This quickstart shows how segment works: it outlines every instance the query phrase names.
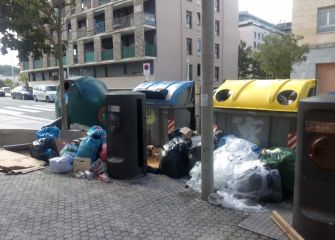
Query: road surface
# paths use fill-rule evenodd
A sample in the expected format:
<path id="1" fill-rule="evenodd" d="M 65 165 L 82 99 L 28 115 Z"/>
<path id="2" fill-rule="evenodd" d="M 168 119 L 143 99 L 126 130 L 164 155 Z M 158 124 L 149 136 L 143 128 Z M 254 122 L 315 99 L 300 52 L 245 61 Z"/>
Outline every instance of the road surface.
<path id="1" fill-rule="evenodd" d="M 55 103 L 37 102 L 31 100 L 13 100 L 11 97 L 7 96 L 5 97 L 0 97 L 0 129 L 38 129 L 56 119 L 55 110 Z"/>

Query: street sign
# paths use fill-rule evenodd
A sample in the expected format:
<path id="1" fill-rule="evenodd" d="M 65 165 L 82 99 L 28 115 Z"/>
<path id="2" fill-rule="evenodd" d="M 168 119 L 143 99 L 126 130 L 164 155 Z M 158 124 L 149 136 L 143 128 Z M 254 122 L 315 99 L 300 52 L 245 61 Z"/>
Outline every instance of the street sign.
<path id="1" fill-rule="evenodd" d="M 143 63 L 143 75 L 147 77 L 150 76 L 150 63 Z"/>

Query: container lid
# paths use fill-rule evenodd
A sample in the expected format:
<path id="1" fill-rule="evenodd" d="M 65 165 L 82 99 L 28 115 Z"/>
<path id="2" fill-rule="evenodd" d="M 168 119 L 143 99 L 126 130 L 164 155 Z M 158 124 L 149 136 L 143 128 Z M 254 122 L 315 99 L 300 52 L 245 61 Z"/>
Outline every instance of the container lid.
<path id="1" fill-rule="evenodd" d="M 133 91 L 142 92 L 146 94 L 146 103 L 149 105 L 154 105 L 173 106 L 177 105 L 178 101 L 183 93 L 194 86 L 194 81 L 152 81 L 148 82 L 144 82 L 133 89 Z M 186 103 L 178 103 L 181 104 L 188 104 Z"/>
<path id="2" fill-rule="evenodd" d="M 213 107 L 218 108 L 242 109 L 255 110 L 276 111 L 287 112 L 297 112 L 298 108 L 298 101 L 312 95 L 313 90 L 316 86 L 316 81 L 313 79 L 277 79 L 275 80 L 226 80 L 215 92 L 213 98 Z"/>

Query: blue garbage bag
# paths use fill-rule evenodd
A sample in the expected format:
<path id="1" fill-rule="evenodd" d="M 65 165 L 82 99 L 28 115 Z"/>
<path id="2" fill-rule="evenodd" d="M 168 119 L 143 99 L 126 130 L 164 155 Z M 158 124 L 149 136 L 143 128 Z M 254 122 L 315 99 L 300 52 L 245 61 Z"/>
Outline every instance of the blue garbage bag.
<path id="1" fill-rule="evenodd" d="M 47 126 L 49 127 L 45 127 L 40 130 L 36 132 L 36 137 L 37 139 L 44 138 L 52 138 L 56 139 L 59 138 L 60 134 L 60 129 L 58 127 L 54 126 Z"/>
<path id="2" fill-rule="evenodd" d="M 104 129 L 99 126 L 93 126 L 88 130 L 87 135 L 84 140 L 80 143 L 76 156 L 78 157 L 82 157 L 91 158 L 91 163 L 95 162 L 101 149 L 102 144 L 106 142 L 106 133 Z"/>

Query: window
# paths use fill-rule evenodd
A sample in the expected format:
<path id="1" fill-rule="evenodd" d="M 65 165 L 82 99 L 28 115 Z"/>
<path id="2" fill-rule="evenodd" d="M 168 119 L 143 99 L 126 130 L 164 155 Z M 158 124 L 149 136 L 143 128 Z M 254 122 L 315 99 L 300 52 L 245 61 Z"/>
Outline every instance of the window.
<path id="1" fill-rule="evenodd" d="M 254 48 L 256 48 L 256 45 L 257 47 L 255 40 L 254 42 Z"/>
<path id="2" fill-rule="evenodd" d="M 260 33 L 258 33 L 258 39 L 260 39 Z"/>
<path id="3" fill-rule="evenodd" d="M 186 41 L 187 41 L 186 46 L 187 44 L 186 48 L 187 46 L 187 55 L 192 55 L 192 39 L 191 38 L 187 38 Z"/>
<path id="4" fill-rule="evenodd" d="M 201 26 L 201 16 L 200 12 L 197 12 L 197 26 Z"/>
<path id="5" fill-rule="evenodd" d="M 197 64 L 197 76 L 201 76 L 201 64 Z"/>
<path id="6" fill-rule="evenodd" d="M 193 68 L 192 64 L 189 64 L 188 67 L 188 80 L 193 80 L 193 75 L 192 74 Z"/>
<path id="7" fill-rule="evenodd" d="M 254 32 L 254 38 L 256 39 L 257 34 L 258 33 Z"/>
<path id="8" fill-rule="evenodd" d="M 317 23 L 318 28 L 318 32 L 328 32 L 335 31 L 335 6 L 332 6 L 334 7 L 318 9 L 318 25 Z"/>
<path id="9" fill-rule="evenodd" d="M 200 56 L 201 54 L 201 40 L 199 37 L 197 40 L 197 46 L 196 44 L 197 51 L 197 55 Z"/>
<path id="10" fill-rule="evenodd" d="M 215 58 L 217 58 L 217 60 L 220 56 L 220 51 L 219 53 L 220 49 L 219 44 L 215 44 Z"/>
<path id="11" fill-rule="evenodd" d="M 188 11 L 186 11 L 186 27 L 190 29 L 192 28 L 192 12 Z"/>
<path id="12" fill-rule="evenodd" d="M 215 11 L 218 12 L 220 11 L 220 0 L 215 0 Z"/>
<path id="13" fill-rule="evenodd" d="M 215 81 L 219 81 L 219 67 L 215 67 L 215 72 L 214 73 L 216 74 L 214 75 Z"/>
<path id="14" fill-rule="evenodd" d="M 220 34 L 220 22 L 216 20 L 215 23 L 215 32 L 218 37 Z"/>

